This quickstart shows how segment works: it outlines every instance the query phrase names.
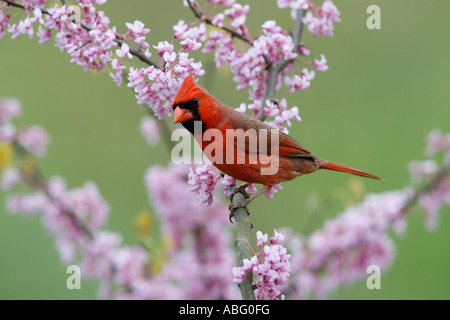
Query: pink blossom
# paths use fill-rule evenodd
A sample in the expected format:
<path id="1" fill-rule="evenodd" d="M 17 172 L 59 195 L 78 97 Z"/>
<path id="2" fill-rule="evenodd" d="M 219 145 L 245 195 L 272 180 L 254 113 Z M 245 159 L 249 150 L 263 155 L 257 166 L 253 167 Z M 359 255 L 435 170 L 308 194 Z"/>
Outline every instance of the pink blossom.
<path id="1" fill-rule="evenodd" d="M 162 41 L 164 42 L 159 42 L 157 46 L 153 46 L 156 50 L 157 48 L 157 54 L 159 58 L 162 58 L 166 52 L 170 54 L 173 53 L 174 47 L 173 45 L 166 41 Z"/>
<path id="2" fill-rule="evenodd" d="M 210 53 L 216 49 L 215 55 L 216 67 L 218 68 L 223 65 L 229 65 L 231 61 L 233 55 L 238 54 L 235 52 L 235 48 L 232 39 L 224 34 L 222 31 L 212 30 L 210 33 L 209 38 L 204 47 L 202 53 L 206 54 Z"/>
<path id="3" fill-rule="evenodd" d="M 174 38 L 178 40 L 179 41 L 183 40 L 186 38 L 186 34 L 189 30 L 189 26 L 186 24 L 184 20 L 179 20 L 177 24 L 173 26 L 174 32 L 175 30 Z"/>
<path id="4" fill-rule="evenodd" d="M 270 21 L 266 21 L 262 26 L 263 30 L 267 33 L 278 33 L 282 32 L 282 28 L 276 25 L 276 21 L 272 20 L 268 20 Z"/>
<path id="5" fill-rule="evenodd" d="M 39 43 L 42 44 L 46 43 L 50 40 L 51 36 L 52 35 L 51 30 L 42 28 L 40 25 L 37 33 L 36 33 L 39 38 L 40 38 Z"/>
<path id="6" fill-rule="evenodd" d="M 164 52 L 163 57 L 164 61 L 168 63 L 171 63 L 175 61 L 176 57 L 176 53 L 174 52 L 168 53 L 170 52 Z"/>
<path id="7" fill-rule="evenodd" d="M 268 241 L 268 236 L 267 234 L 263 234 L 261 231 L 257 231 L 256 233 L 257 241 L 256 243 L 258 248 L 261 248 L 264 244 L 264 243 Z"/>
<path id="8" fill-rule="evenodd" d="M 332 1 L 333 0 L 325 0 L 321 8 L 322 14 L 326 16 L 329 20 L 335 23 L 337 23 L 341 21 L 339 17 L 340 13 L 337 8 Z"/>
<path id="9" fill-rule="evenodd" d="M 20 20 L 17 26 L 18 31 L 22 34 L 27 34 L 30 40 L 33 37 L 34 33 L 33 27 L 31 19 L 27 17 L 25 20 Z"/>
<path id="10" fill-rule="evenodd" d="M 188 166 L 179 165 L 166 167 L 153 167 L 146 173 L 146 185 L 157 215 L 161 221 L 163 233 L 171 239 L 172 245 L 170 251 L 171 257 L 157 277 L 139 284 L 136 294 L 147 299 L 183 297 L 190 297 L 194 299 L 217 298 L 236 298 L 238 294 L 229 273 L 234 262 L 233 254 L 229 245 L 232 236 L 228 219 L 228 210 L 221 202 L 215 202 L 208 206 L 202 205 L 190 190 L 187 182 Z M 161 289 L 155 292 L 154 287 Z M 133 295 L 124 298 L 133 298 Z"/>
<path id="11" fill-rule="evenodd" d="M 247 108 L 250 110 L 252 110 L 254 115 L 258 114 L 262 107 L 262 102 L 260 101 L 256 101 L 253 103 L 248 105 Z"/>
<path id="12" fill-rule="evenodd" d="M 125 57 L 125 55 L 128 59 L 132 59 L 132 56 L 129 51 L 129 46 L 125 43 L 123 44 L 122 44 L 121 48 L 116 50 L 116 54 L 121 58 Z"/>
<path id="13" fill-rule="evenodd" d="M 119 86 L 122 84 L 123 74 L 123 69 L 125 69 L 125 65 L 124 67 L 121 60 L 114 59 L 111 61 L 111 65 L 112 69 L 116 72 L 112 73 L 112 72 L 108 74 L 113 78 L 113 79 L 115 83 Z"/>
<path id="14" fill-rule="evenodd" d="M 263 24 L 263 34 L 253 41 L 253 45 L 244 52 L 240 52 L 235 48 L 232 40 L 222 32 L 218 31 L 212 31 L 209 40 L 206 44 L 203 53 L 208 53 L 216 49 L 215 58 L 217 67 L 224 65 L 230 66 L 234 76 L 233 80 L 237 83 L 238 91 L 249 87 L 250 99 L 255 101 L 263 99 L 266 82 L 266 62 L 268 58 L 272 63 L 276 63 L 281 59 L 292 60 L 296 58 L 297 54 L 293 52 L 294 44 L 291 37 L 270 21 Z"/>
<path id="15" fill-rule="evenodd" d="M 53 7 L 46 9 L 49 13 L 49 15 L 46 20 L 44 26 L 48 28 L 56 28 L 60 29 L 62 26 L 61 22 L 65 22 L 68 20 L 68 16 L 67 7 L 65 6 L 60 6 L 56 3 Z"/>
<path id="16" fill-rule="evenodd" d="M 15 126 L 10 123 L 1 124 L 0 122 L 0 142 L 12 143 L 15 138 L 16 130 Z"/>
<path id="17" fill-rule="evenodd" d="M 1 175 L 0 184 L 2 190 L 4 191 L 8 191 L 16 185 L 22 181 L 21 176 L 19 171 L 15 168 L 6 168 L 1 171 Z"/>
<path id="18" fill-rule="evenodd" d="M 122 242 L 122 237 L 116 233 L 105 231 L 103 231 L 96 234 L 96 237 L 91 241 L 89 241 L 89 245 L 83 246 L 81 249 L 82 251 L 80 267 L 83 271 L 84 275 L 89 278 L 94 278 L 101 279 L 104 281 L 110 281 L 114 276 L 114 266 L 113 261 L 115 252 L 120 246 Z"/>
<path id="19" fill-rule="evenodd" d="M 176 71 L 174 66 L 174 73 L 175 75 L 184 79 L 186 77 L 190 74 L 192 74 L 198 77 L 202 76 L 205 72 L 206 71 L 202 70 L 202 66 L 201 62 L 195 62 L 193 58 L 189 58 L 189 54 L 185 52 L 181 52 L 178 57 L 178 65 L 181 69 Z M 178 86 L 177 84 L 177 88 L 178 90 Z"/>
<path id="20" fill-rule="evenodd" d="M 0 39 L 3 38 L 6 32 L 6 28 L 9 24 L 11 20 L 11 19 L 10 15 L 6 14 L 2 11 L 0 9 Z M 9 33 L 9 30 L 8 31 Z"/>
<path id="21" fill-rule="evenodd" d="M 213 201 L 213 192 L 216 185 L 220 177 L 220 172 L 212 165 L 209 164 L 204 166 L 195 168 L 195 172 L 191 166 L 189 173 L 189 178 L 188 183 L 192 186 L 190 191 L 197 191 L 197 196 L 201 201 L 203 203 L 210 205 Z"/>
<path id="22" fill-rule="evenodd" d="M 212 18 L 211 23 L 216 26 L 220 28 L 223 27 L 223 20 L 225 19 L 225 15 L 222 13 L 218 13 Z"/>
<path id="23" fill-rule="evenodd" d="M 307 81 L 310 81 L 314 79 L 315 78 L 315 74 L 314 70 L 309 70 L 305 68 L 303 68 L 302 71 L 301 76 L 305 78 L 306 78 Z"/>
<path id="24" fill-rule="evenodd" d="M 22 33 L 18 27 L 18 23 L 17 23 L 10 26 L 9 25 L 8 32 L 11 33 L 12 33 L 11 39 L 15 39 L 19 37 Z"/>
<path id="25" fill-rule="evenodd" d="M 184 38 L 184 39 L 191 38 L 189 39 L 194 40 L 197 42 L 205 42 L 207 38 L 207 31 L 205 23 L 202 23 L 197 26 L 190 27 L 186 33 L 185 31 Z"/>
<path id="26" fill-rule="evenodd" d="M 48 143 L 49 145 L 49 136 L 45 130 L 45 129 L 39 126 L 35 125 L 24 129 L 18 132 L 17 140 L 22 147 L 33 154 L 38 157 L 42 157 L 46 154 L 47 148 Z"/>
<path id="27" fill-rule="evenodd" d="M 292 250 L 293 254 L 291 263 L 292 271 L 292 281 L 289 286 L 292 291 L 297 292 L 297 298 L 304 298 L 312 294 L 323 299 L 340 285 L 350 283 L 366 276 L 366 270 L 369 265 L 376 264 L 383 270 L 389 267 L 394 255 L 394 246 L 392 241 L 386 234 L 392 226 L 396 232 L 404 232 L 405 226 L 403 211 L 404 206 L 411 195 L 405 189 L 376 195 L 372 194 L 367 196 L 365 200 L 359 205 L 347 208 L 344 212 L 333 219 L 328 220 L 322 230 L 318 230 L 306 239 L 298 239 Z M 321 274 L 317 274 L 317 270 L 321 270 Z M 347 252 L 352 252 L 351 256 Z"/>
<path id="28" fill-rule="evenodd" d="M 306 10 L 309 8 L 309 4 L 308 0 L 277 0 L 277 4 L 280 9 L 283 9 L 290 8 L 294 10 L 300 9 Z"/>
<path id="29" fill-rule="evenodd" d="M 136 35 L 144 35 L 150 33 L 150 29 L 145 27 L 144 23 L 138 20 L 135 20 L 134 23 L 128 23 L 127 21 L 126 25 L 129 30 L 130 33 Z"/>
<path id="30" fill-rule="evenodd" d="M 294 0 L 277 0 L 277 4 L 280 9 L 283 9 L 288 8 L 292 5 L 290 4 L 296 1 Z"/>
<path id="31" fill-rule="evenodd" d="M 48 201 L 44 194 L 40 192 L 34 192 L 36 193 L 24 194 L 16 194 L 12 195 L 7 198 L 7 208 L 8 212 L 12 214 L 21 213 L 27 216 L 33 215 L 39 212 L 43 212 L 48 205 Z"/>
<path id="32" fill-rule="evenodd" d="M 235 108 L 235 110 L 241 113 L 245 113 L 246 111 L 246 107 L 245 103 L 241 103 L 239 107 L 237 108 Z"/>
<path id="33" fill-rule="evenodd" d="M 201 204 L 189 187 L 188 180 L 189 166 L 176 165 L 168 168 L 154 167 L 148 170 L 145 181 L 150 197 L 158 208 L 157 212 L 167 223 L 166 227 L 170 229 L 170 233 L 175 239 L 181 236 L 186 228 L 194 228 L 202 221 L 202 217 L 208 210 L 212 210 L 223 206 L 213 204 L 208 207 Z M 227 219 L 226 208 L 224 211 L 224 222 Z M 186 212 L 197 212 L 197 214 L 186 214 Z M 181 210 L 182 207 L 189 210 Z"/>
<path id="34" fill-rule="evenodd" d="M 241 267 L 233 267 L 232 269 L 232 273 L 234 276 L 233 282 L 237 284 L 240 284 L 245 278 L 249 276 L 252 271 L 254 266 L 258 264 L 258 259 L 256 255 L 255 255 L 250 259 L 244 259 L 243 262 L 243 266 Z"/>
<path id="35" fill-rule="evenodd" d="M 419 196 L 419 202 L 420 206 L 424 209 L 425 215 L 424 223 L 426 228 L 431 231 L 436 229 L 439 221 L 439 212 L 444 205 L 450 206 L 450 179 L 447 175 L 436 181 L 433 186 L 428 192 L 424 193 Z"/>
<path id="36" fill-rule="evenodd" d="M 302 56 L 310 56 L 311 52 L 312 51 L 303 45 L 300 45 L 299 48 L 299 54 Z"/>
<path id="37" fill-rule="evenodd" d="M 161 128 L 157 120 L 156 121 L 153 117 L 147 116 L 142 119 L 140 126 L 140 131 L 142 135 L 148 144 L 152 146 L 157 144 L 159 142 L 161 133 Z"/>
<path id="38" fill-rule="evenodd" d="M 324 72 L 328 70 L 329 68 L 326 63 L 327 63 L 327 60 L 323 54 L 321 54 L 321 60 L 314 59 L 312 64 L 313 68 L 320 72 Z"/>
<path id="39" fill-rule="evenodd" d="M 201 47 L 201 43 L 197 42 L 197 40 L 193 40 L 189 38 L 186 39 L 182 41 L 181 42 L 182 45 L 184 50 L 187 51 L 195 51 L 200 49 Z"/>
<path id="40" fill-rule="evenodd" d="M 231 26 L 235 28 L 239 28 L 243 25 L 244 25 L 246 19 L 246 15 L 248 12 L 250 7 L 247 5 L 243 6 L 239 4 L 233 4 L 232 8 L 225 10 L 224 13 L 226 15 L 231 19 Z"/>
<path id="41" fill-rule="evenodd" d="M 151 32 L 149 28 L 145 28 L 145 26 L 141 21 L 135 20 L 133 24 L 127 22 L 126 25 L 129 30 L 126 35 L 128 37 L 126 38 L 131 37 L 134 41 L 136 43 L 142 47 L 145 48 L 149 48 L 149 44 L 145 41 L 146 39 L 145 35 Z M 147 55 L 150 56 L 150 54 Z"/>
<path id="42" fill-rule="evenodd" d="M 272 187 L 272 188 L 264 193 L 267 198 L 269 199 L 273 199 L 273 194 L 277 192 L 283 190 L 281 184 L 277 184 L 273 186 Z"/>
<path id="43" fill-rule="evenodd" d="M 341 21 L 339 17 L 340 13 L 334 4 L 331 0 L 326 0 L 328 1 L 324 1 L 322 7 L 313 7 L 313 10 L 307 12 L 305 16 L 302 21 L 306 25 L 313 36 L 315 37 L 319 34 L 326 36 L 333 36 L 333 24 Z M 312 13 L 314 11 L 315 15 Z"/>
<path id="44" fill-rule="evenodd" d="M 277 232 L 275 229 L 274 231 L 274 236 L 270 238 L 269 242 L 271 246 L 277 245 L 281 243 L 285 240 L 285 236 L 280 232 Z"/>
<path id="45" fill-rule="evenodd" d="M 438 165 L 435 160 L 427 159 L 429 160 L 421 161 L 422 162 L 415 161 L 411 161 L 408 166 L 409 172 L 410 170 L 411 177 L 413 181 L 419 181 L 425 178 L 429 179 L 433 177 L 436 173 L 438 169 Z"/>
<path id="46" fill-rule="evenodd" d="M 53 176 L 48 182 L 47 186 L 47 190 L 48 194 L 53 198 L 51 199 L 57 200 L 62 204 L 64 203 L 65 206 L 68 207 L 67 198 L 67 187 L 65 181 L 62 177 L 58 176 Z"/>
<path id="47" fill-rule="evenodd" d="M 301 121 L 301 119 L 298 114 L 299 114 L 299 111 L 297 107 L 293 107 L 289 109 L 285 109 L 281 111 L 281 114 L 275 117 L 275 122 L 281 124 L 285 124 L 287 128 L 288 127 L 291 127 L 291 121 L 289 120 L 293 119 L 297 121 Z"/>
<path id="48" fill-rule="evenodd" d="M 294 92 L 296 90 L 305 90 L 310 87 L 310 83 L 306 76 L 301 76 L 295 75 L 292 77 L 285 77 L 285 83 L 289 88 L 290 86 L 290 92 Z"/>
<path id="49" fill-rule="evenodd" d="M 82 28 L 72 28 L 68 31 L 61 27 L 61 21 L 67 20 L 67 15 L 65 11 L 57 8 L 48 10 L 53 13 L 51 17 L 47 16 L 47 20 L 44 26 L 48 28 L 55 28 L 60 31 L 55 35 L 56 44 L 62 52 L 67 52 L 72 56 L 71 63 L 83 66 L 84 71 L 92 70 L 96 70 L 100 72 L 104 70 L 112 59 L 113 54 L 110 49 L 117 46 L 115 39 L 115 29 L 110 29 L 105 25 L 98 25 L 88 32 Z M 130 56 L 125 47 L 118 50 L 118 54 Z M 94 18 L 102 19 L 100 14 Z"/>
<path id="50" fill-rule="evenodd" d="M 72 240 L 65 237 L 60 237 L 56 239 L 56 248 L 60 256 L 61 261 L 66 264 L 71 264 L 75 262 L 78 256 L 78 250 L 77 246 Z"/>
<path id="51" fill-rule="evenodd" d="M 224 6 L 228 7 L 234 5 L 236 0 L 207 0 L 211 3 L 216 4 L 221 4 L 219 5 Z"/>
<path id="52" fill-rule="evenodd" d="M 145 178 L 146 186 L 149 191 L 149 196 L 156 208 L 158 208 L 157 213 L 164 221 L 163 230 L 173 239 L 175 247 L 181 245 L 181 238 L 186 230 L 193 228 L 201 223 L 202 215 L 200 213 L 206 211 L 201 207 L 205 207 L 197 199 L 196 195 L 189 190 L 189 186 L 187 182 L 188 168 L 180 165 L 168 168 L 153 167 L 147 171 Z M 186 214 L 186 212 L 196 212 L 196 214 Z"/>
<path id="53" fill-rule="evenodd" d="M 270 239 L 268 243 L 264 244 L 268 240 L 268 235 L 258 231 L 257 234 L 257 246 L 258 250 L 254 256 L 250 259 L 244 259 L 242 267 L 235 267 L 231 270 L 234 276 L 234 282 L 239 284 L 247 277 L 253 273 L 257 279 L 253 279 L 256 288 L 255 293 L 258 300 L 271 299 L 269 300 L 284 299 L 284 297 L 281 293 L 280 289 L 287 281 L 290 275 L 291 269 L 289 260 L 290 256 L 287 251 L 280 243 L 284 241 L 284 236 L 275 230 L 275 236 Z"/>
<path id="54" fill-rule="evenodd" d="M 237 184 L 237 180 L 234 178 L 228 175 L 224 175 L 220 181 L 220 182 L 224 187 L 224 196 L 227 198 L 229 198 L 232 191 L 231 189 L 230 191 L 230 187 Z"/>
<path id="55" fill-rule="evenodd" d="M 82 187 L 71 190 L 67 193 L 66 204 L 74 214 L 79 219 L 84 223 L 89 230 L 98 230 L 105 224 L 109 216 L 110 210 L 109 206 L 105 200 L 104 200 L 95 184 L 91 182 L 87 182 Z"/>
<path id="56" fill-rule="evenodd" d="M 9 122 L 12 119 L 21 115 L 22 111 L 22 107 L 18 100 L 16 99 L 0 99 L 0 124 Z"/>
<path id="57" fill-rule="evenodd" d="M 133 288 L 134 282 L 138 279 L 144 278 L 145 276 L 144 272 L 148 263 L 148 254 L 143 248 L 139 247 L 123 247 L 114 251 L 114 253 L 111 258 L 114 269 L 114 279 L 116 283 L 122 286 L 127 287 Z"/>
<path id="58" fill-rule="evenodd" d="M 171 103 L 181 83 L 181 79 L 176 78 L 174 73 L 171 71 L 165 72 L 152 66 L 151 67 L 139 69 L 130 68 L 130 71 L 128 75 L 128 82 L 127 86 L 134 89 L 139 104 L 145 104 L 152 108 L 158 118 L 163 119 L 166 114 L 166 112 L 171 115 L 172 109 Z M 186 68 L 181 71 L 186 73 L 192 70 L 192 64 L 188 64 Z M 189 59 L 186 63 L 192 63 Z"/>
<path id="59" fill-rule="evenodd" d="M 288 127 L 292 126 L 291 120 L 302 121 L 299 115 L 299 111 L 297 107 L 288 108 L 286 99 L 282 99 L 282 100 L 276 103 L 268 101 L 266 103 L 266 107 L 264 110 L 264 115 L 267 117 L 273 117 L 275 121 L 266 120 L 265 122 L 281 131 L 288 133 Z"/>
<path id="60" fill-rule="evenodd" d="M 450 154 L 450 133 L 443 135 L 441 131 L 439 130 L 433 130 L 427 135 L 426 140 L 427 144 L 426 149 L 426 154 L 430 156 L 433 156 L 442 151 L 443 151 L 448 154 Z"/>

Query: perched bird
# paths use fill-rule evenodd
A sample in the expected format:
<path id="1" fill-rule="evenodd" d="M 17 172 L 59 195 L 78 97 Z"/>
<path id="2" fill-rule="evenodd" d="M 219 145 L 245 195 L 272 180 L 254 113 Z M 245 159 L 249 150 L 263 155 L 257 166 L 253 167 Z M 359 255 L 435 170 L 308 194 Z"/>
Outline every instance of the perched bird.
<path id="1" fill-rule="evenodd" d="M 194 137 L 212 164 L 222 172 L 236 179 L 243 181 L 243 185 L 236 189 L 232 195 L 239 191 L 244 193 L 248 199 L 243 203 L 239 203 L 237 207 L 244 207 L 259 195 L 269 190 L 272 186 L 281 182 L 291 180 L 299 176 L 323 169 L 345 172 L 361 176 L 382 180 L 381 178 L 363 171 L 344 165 L 322 159 L 312 154 L 304 147 L 290 136 L 254 118 L 239 112 L 220 102 L 204 89 L 197 85 L 193 76 L 189 75 L 183 82 L 173 101 L 174 123 L 181 123 Z M 260 184 L 264 186 L 261 190 L 250 196 L 244 192 L 245 188 L 254 183 Z M 231 206 L 230 210 L 236 209 L 237 206 Z"/>

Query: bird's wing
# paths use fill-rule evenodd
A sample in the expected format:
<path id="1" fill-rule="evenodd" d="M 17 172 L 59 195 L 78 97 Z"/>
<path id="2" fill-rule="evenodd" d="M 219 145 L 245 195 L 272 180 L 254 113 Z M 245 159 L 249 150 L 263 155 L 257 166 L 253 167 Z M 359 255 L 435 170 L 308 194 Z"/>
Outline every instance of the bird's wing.
<path id="1" fill-rule="evenodd" d="M 264 145 L 263 141 L 264 137 L 267 139 L 267 155 L 274 154 L 276 148 L 278 147 L 278 155 L 281 157 L 299 157 L 314 158 L 316 157 L 290 136 L 252 117 L 237 112 L 233 116 L 233 121 L 227 121 L 227 127 L 236 130 L 241 129 L 244 131 L 240 134 L 246 134 L 248 138 L 245 137 L 245 144 L 240 144 L 233 141 L 237 148 L 249 153 L 255 153 L 251 151 L 261 152 L 261 145 Z M 252 139 L 252 135 L 248 132 L 256 132 L 256 137 Z"/>
<path id="2" fill-rule="evenodd" d="M 298 157 L 315 158 L 315 156 L 290 136 L 284 133 L 281 133 L 282 138 L 280 140 L 280 147 L 279 145 L 280 152 L 280 156 L 289 157 Z"/>

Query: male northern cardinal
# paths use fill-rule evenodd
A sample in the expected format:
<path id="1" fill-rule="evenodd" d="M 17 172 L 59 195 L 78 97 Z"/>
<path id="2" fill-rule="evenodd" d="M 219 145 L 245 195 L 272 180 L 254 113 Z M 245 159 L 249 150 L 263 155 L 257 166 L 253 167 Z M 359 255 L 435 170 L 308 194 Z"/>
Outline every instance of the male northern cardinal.
<path id="1" fill-rule="evenodd" d="M 242 192 L 245 188 L 254 183 L 262 184 L 264 188 L 251 196 L 245 195 L 249 198 L 237 207 L 245 207 L 250 201 L 280 182 L 291 180 L 299 176 L 323 169 L 345 172 L 361 176 L 382 180 L 381 178 L 363 171 L 340 164 L 321 159 L 312 154 L 290 136 L 254 118 L 237 111 L 220 102 L 195 82 L 194 78 L 191 74 L 183 82 L 173 101 L 174 117 L 174 122 L 182 124 L 187 130 L 191 132 L 211 162 L 222 172 L 234 178 L 246 182 L 238 189 Z M 271 159 L 273 163 L 268 163 L 257 156 L 262 147 L 264 141 L 264 151 L 268 156 L 277 155 Z M 277 170 L 272 174 L 262 174 L 262 170 L 267 169 L 276 162 Z M 241 135 L 243 139 L 240 144 L 236 142 Z M 253 135 L 244 135 L 252 130 Z M 226 135 L 230 132 L 236 135 Z M 274 136 L 279 140 L 274 142 Z M 230 209 L 236 209 L 233 205 Z"/>

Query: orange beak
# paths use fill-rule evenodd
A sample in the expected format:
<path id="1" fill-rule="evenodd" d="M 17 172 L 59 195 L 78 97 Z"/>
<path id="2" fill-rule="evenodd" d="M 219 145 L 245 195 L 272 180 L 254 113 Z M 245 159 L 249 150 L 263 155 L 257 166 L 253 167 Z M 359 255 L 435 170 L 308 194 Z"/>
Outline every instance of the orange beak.
<path id="1" fill-rule="evenodd" d="M 183 109 L 177 106 L 174 112 L 174 123 L 180 123 L 188 120 L 194 118 L 193 114 L 188 110 L 187 109 Z"/>

